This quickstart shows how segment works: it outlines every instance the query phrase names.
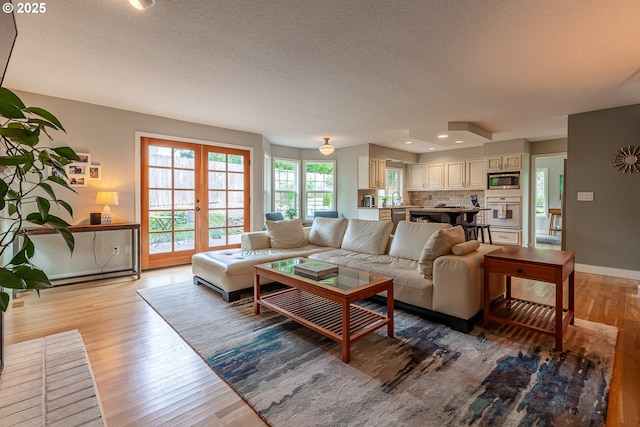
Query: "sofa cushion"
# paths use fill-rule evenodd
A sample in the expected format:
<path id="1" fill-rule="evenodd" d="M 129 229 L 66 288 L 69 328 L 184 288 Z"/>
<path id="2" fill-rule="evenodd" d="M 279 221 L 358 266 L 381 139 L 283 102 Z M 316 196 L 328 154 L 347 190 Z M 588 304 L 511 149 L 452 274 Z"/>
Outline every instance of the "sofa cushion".
<path id="1" fill-rule="evenodd" d="M 302 221 L 299 218 L 294 220 L 276 221 L 266 221 L 266 225 L 271 247 L 278 249 L 285 249 L 296 248 L 304 246 L 307 244 L 303 229 Z"/>
<path id="2" fill-rule="evenodd" d="M 441 229 L 453 227 L 447 223 L 436 223 L 400 221 L 397 227 L 390 246 L 389 255 L 396 257 L 418 261 L 421 255 L 422 250 L 432 234 Z"/>
<path id="3" fill-rule="evenodd" d="M 477 250 L 480 246 L 480 242 L 476 240 L 472 240 L 454 245 L 452 249 L 452 253 L 456 255 L 461 255 Z"/>
<path id="4" fill-rule="evenodd" d="M 391 232 L 393 228 L 393 223 L 389 221 L 378 221 L 370 220 L 350 219 L 341 246 L 342 249 L 376 255 L 385 253 Z"/>
<path id="5" fill-rule="evenodd" d="M 308 238 L 309 243 L 313 245 L 331 247 L 336 248 L 340 248 L 349 221 L 345 218 L 315 217 Z"/>
<path id="6" fill-rule="evenodd" d="M 425 278 L 432 278 L 433 267 L 433 263 L 436 258 L 443 255 L 450 254 L 454 245 L 465 242 L 465 232 L 461 226 L 457 226 L 450 228 L 445 228 L 434 232 L 423 248 L 418 264 L 418 269 L 421 275 Z"/>

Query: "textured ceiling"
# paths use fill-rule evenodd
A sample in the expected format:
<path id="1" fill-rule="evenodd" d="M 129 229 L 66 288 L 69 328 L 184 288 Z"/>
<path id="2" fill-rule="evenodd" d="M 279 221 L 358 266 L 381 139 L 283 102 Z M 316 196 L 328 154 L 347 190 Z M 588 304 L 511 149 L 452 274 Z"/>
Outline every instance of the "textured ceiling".
<path id="1" fill-rule="evenodd" d="M 640 1 L 634 0 L 482 0 L 403 0 L 272 0 L 194 1 L 156 0 L 156 7 L 139 13 L 124 0 L 59 0 L 47 2 L 47 13 L 37 15 L 16 14 L 18 37 L 4 83 L 10 88 L 194 122 L 259 133 L 275 144 L 307 148 L 320 146 L 326 135 L 337 148 L 369 142 L 416 152 L 448 148 L 425 134 L 424 129 L 445 129 L 449 121 L 468 121 L 493 133 L 493 141 L 521 138 L 548 139 L 566 136 L 567 114 L 640 103 Z M 404 144 L 412 135 L 421 135 L 410 145 Z"/>

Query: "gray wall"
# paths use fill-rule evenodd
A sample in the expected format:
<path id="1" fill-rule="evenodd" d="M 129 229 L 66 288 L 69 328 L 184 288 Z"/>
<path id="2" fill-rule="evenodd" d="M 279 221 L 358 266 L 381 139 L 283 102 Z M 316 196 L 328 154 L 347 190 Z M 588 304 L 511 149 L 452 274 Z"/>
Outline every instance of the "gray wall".
<path id="1" fill-rule="evenodd" d="M 640 271 L 640 228 L 638 224 L 640 217 L 640 174 L 623 174 L 612 167 L 612 158 L 620 147 L 640 145 L 640 104 L 572 115 L 568 119 L 568 132 L 567 173 L 565 184 L 567 193 L 566 206 L 567 213 L 566 234 L 567 250 L 575 251 L 577 263 L 621 269 Z M 594 192 L 594 202 L 577 201 L 577 192 Z"/>
<path id="2" fill-rule="evenodd" d="M 100 163 L 102 167 L 102 181 L 89 181 L 87 187 L 76 187 L 77 194 L 66 192 L 60 197 L 73 206 L 75 217 L 71 218 L 62 210 L 60 215 L 73 224 L 88 223 L 89 212 L 101 212 L 102 207 L 95 204 L 96 192 L 102 190 L 119 191 L 119 205 L 111 207 L 114 222 L 133 222 L 139 217 L 139 208 L 135 201 L 135 177 L 137 168 L 135 146 L 135 135 L 136 131 L 225 144 L 253 150 L 251 166 L 251 217 L 252 229 L 261 229 L 263 220 L 263 137 L 258 134 L 202 125 L 160 117 L 30 93 L 16 91 L 27 106 L 37 106 L 47 109 L 61 121 L 67 132 L 53 135 L 55 142 L 50 145 L 67 145 L 77 150 L 90 153 L 92 162 Z M 53 278 L 62 277 L 70 271 L 89 273 L 100 269 L 96 264 L 102 265 L 111 254 L 111 246 L 118 244 L 123 248 L 120 255 L 110 260 L 105 270 L 115 269 L 120 265 L 127 265 L 130 256 L 125 252 L 129 243 L 128 234 L 100 233 L 97 250 L 98 263 L 94 262 L 91 250 L 90 232 L 76 235 L 78 246 L 71 259 L 61 240 L 43 237 L 42 256 L 36 259 L 36 263 L 48 271 Z"/>

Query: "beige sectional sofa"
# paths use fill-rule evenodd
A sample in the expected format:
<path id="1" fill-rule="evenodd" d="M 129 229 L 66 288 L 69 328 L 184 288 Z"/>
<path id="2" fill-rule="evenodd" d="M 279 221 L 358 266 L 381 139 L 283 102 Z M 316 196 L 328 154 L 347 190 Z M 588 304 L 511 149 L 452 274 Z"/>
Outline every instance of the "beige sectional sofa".
<path id="1" fill-rule="evenodd" d="M 207 252 L 194 255 L 192 262 L 194 283 L 207 285 L 221 292 L 226 301 L 237 300 L 242 292 L 253 286 L 253 265 L 293 257 L 306 257 L 394 278 L 394 296 L 397 306 L 409 308 L 448 323 L 452 328 L 466 332 L 473 329 L 474 318 L 482 309 L 482 268 L 484 254 L 496 249 L 496 246 L 475 242 L 464 242 L 464 233 L 461 228 L 439 223 L 420 223 L 400 221 L 394 236 L 390 235 L 393 226 L 390 222 L 318 217 L 310 228 L 304 229 L 299 221 L 267 222 L 267 231 L 243 233 L 240 249 Z M 504 292 L 502 282 L 498 281 L 492 288 L 492 300 Z"/>

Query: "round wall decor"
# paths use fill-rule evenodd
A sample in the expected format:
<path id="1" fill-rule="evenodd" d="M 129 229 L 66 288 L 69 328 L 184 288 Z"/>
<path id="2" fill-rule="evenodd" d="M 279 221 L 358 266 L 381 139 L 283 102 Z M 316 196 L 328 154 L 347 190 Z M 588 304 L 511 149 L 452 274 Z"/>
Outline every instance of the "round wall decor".
<path id="1" fill-rule="evenodd" d="M 624 173 L 630 172 L 628 173 L 640 172 L 640 146 L 630 146 L 626 148 L 623 147 L 618 150 L 614 156 L 612 161 L 616 169 Z"/>

